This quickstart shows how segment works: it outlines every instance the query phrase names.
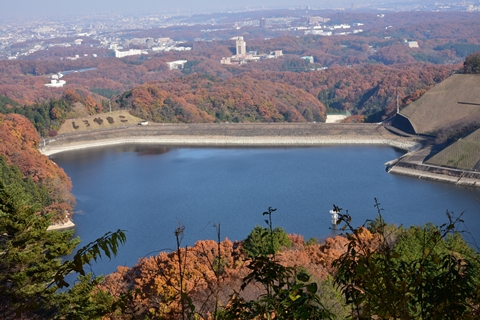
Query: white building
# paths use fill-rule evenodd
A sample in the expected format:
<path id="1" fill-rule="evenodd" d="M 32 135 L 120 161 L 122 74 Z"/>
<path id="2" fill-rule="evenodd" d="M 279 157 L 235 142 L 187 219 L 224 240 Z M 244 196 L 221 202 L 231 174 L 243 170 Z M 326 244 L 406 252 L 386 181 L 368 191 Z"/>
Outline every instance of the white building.
<path id="1" fill-rule="evenodd" d="M 51 79 L 51 82 L 44 85 L 47 87 L 63 87 L 66 83 L 66 81 L 65 80 Z"/>
<path id="2" fill-rule="evenodd" d="M 331 114 L 327 113 L 326 115 L 326 119 L 325 123 L 339 123 L 346 118 L 352 115 L 351 114 L 348 110 L 344 112 L 340 112 L 336 114 Z"/>
<path id="3" fill-rule="evenodd" d="M 276 50 L 272 52 L 269 54 L 274 55 L 275 58 L 282 56 L 283 54 L 282 50 Z"/>
<path id="4" fill-rule="evenodd" d="M 331 18 L 325 18 L 318 16 L 310 16 L 312 17 L 308 17 L 308 24 L 311 25 L 317 25 L 321 23 L 325 23 L 331 20 L 329 19 Z"/>
<path id="5" fill-rule="evenodd" d="M 335 26 L 336 28 L 347 29 L 351 28 L 352 27 L 348 24 L 340 24 L 339 26 Z"/>
<path id="6" fill-rule="evenodd" d="M 231 64 L 231 58 L 229 57 L 223 57 L 220 62 L 222 64 Z"/>
<path id="7" fill-rule="evenodd" d="M 141 51 L 143 50 L 133 49 L 131 49 L 127 51 L 121 51 L 115 50 L 115 57 L 118 58 L 126 57 L 127 56 L 140 55 L 145 52 Z"/>
<path id="8" fill-rule="evenodd" d="M 170 43 L 174 41 L 171 38 L 167 37 L 161 37 L 163 38 L 158 38 L 157 41 L 159 43 Z"/>
<path id="9" fill-rule="evenodd" d="M 309 31 L 305 31 L 305 35 L 310 34 L 324 36 L 332 36 L 332 31 L 316 30 L 307 30 Z"/>
<path id="10" fill-rule="evenodd" d="M 419 48 L 418 42 L 416 41 L 408 41 L 406 42 L 409 48 Z"/>
<path id="11" fill-rule="evenodd" d="M 63 76 L 62 72 L 51 76 L 51 78 L 50 83 L 44 84 L 47 87 L 63 87 L 66 83 L 66 81 L 64 80 L 60 80 Z"/>
<path id="12" fill-rule="evenodd" d="M 325 123 L 339 123 L 344 119 L 347 117 L 345 115 L 337 114 L 333 115 L 327 114 Z"/>
<path id="13" fill-rule="evenodd" d="M 230 40 L 236 40 L 236 55 L 245 55 L 246 53 L 246 42 L 245 42 L 243 37 L 241 36 L 237 37 L 235 37 Z"/>
<path id="14" fill-rule="evenodd" d="M 184 66 L 188 61 L 186 60 L 176 60 L 178 61 L 167 62 L 168 67 L 169 65 L 169 70 L 182 69 Z"/>
<path id="15" fill-rule="evenodd" d="M 189 47 L 185 47 L 182 46 L 178 47 L 172 47 L 172 50 L 177 51 L 189 51 L 193 48 Z"/>

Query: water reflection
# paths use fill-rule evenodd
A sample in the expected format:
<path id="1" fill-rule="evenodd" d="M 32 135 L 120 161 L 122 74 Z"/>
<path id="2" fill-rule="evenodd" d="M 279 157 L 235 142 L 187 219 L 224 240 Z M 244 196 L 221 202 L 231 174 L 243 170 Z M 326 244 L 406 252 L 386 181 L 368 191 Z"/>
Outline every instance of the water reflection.
<path id="1" fill-rule="evenodd" d="M 51 155 L 50 157 L 53 161 L 72 162 L 79 164 L 85 164 L 98 161 L 103 158 L 108 154 L 135 153 L 139 156 L 160 155 L 168 152 L 175 148 L 158 145 L 145 145 L 123 144 L 118 145 L 114 145 L 106 147 L 96 147 L 78 150 L 73 150 Z"/>

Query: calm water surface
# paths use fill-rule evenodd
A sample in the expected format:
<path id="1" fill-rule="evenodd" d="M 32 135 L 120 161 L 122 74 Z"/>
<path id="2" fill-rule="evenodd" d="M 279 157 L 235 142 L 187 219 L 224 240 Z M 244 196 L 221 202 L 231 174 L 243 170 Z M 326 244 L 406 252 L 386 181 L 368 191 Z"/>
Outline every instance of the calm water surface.
<path id="1" fill-rule="evenodd" d="M 334 203 L 352 214 L 354 225 L 361 225 L 368 219 L 375 218 L 374 198 L 378 198 L 383 209 L 382 213 L 387 222 L 408 225 L 430 222 L 438 224 L 447 222 L 445 211 L 464 212 L 465 227 L 473 234 L 480 234 L 480 205 L 466 188 L 457 186 L 385 173 L 384 163 L 400 156 L 404 152 L 388 147 L 358 146 L 332 146 L 316 148 L 226 149 L 188 148 L 166 148 L 158 146 L 118 146 L 66 152 L 51 157 L 71 177 L 77 204 L 74 220 L 77 226 L 76 234 L 82 238 L 82 246 L 110 231 L 121 229 L 127 230 L 127 242 L 112 261 L 104 260 L 92 266 L 96 274 L 113 272 L 118 265 L 133 266 L 139 258 L 175 248 L 174 230 L 180 222 L 186 227 L 182 245 L 192 245 L 199 239 L 216 239 L 213 223 L 221 223 L 222 238 L 241 241 L 257 225 L 264 225 L 262 214 L 269 207 L 278 208 L 273 217 L 274 225 L 283 227 L 288 233 L 302 234 L 307 239 L 311 237 L 322 239 L 339 232 L 331 229 L 329 211 Z"/>

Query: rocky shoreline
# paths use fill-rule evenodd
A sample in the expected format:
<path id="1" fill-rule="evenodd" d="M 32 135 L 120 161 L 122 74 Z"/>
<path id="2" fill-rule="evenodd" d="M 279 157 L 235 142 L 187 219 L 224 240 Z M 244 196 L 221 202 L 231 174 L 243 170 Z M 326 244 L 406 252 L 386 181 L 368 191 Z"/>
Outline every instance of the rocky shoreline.
<path id="1" fill-rule="evenodd" d="M 469 187 L 480 187 L 480 179 L 475 177 L 471 177 L 460 175 L 461 176 L 451 175 L 451 171 L 443 168 L 443 173 L 430 172 L 427 168 L 423 170 L 420 168 L 409 168 L 402 166 L 395 166 L 388 170 L 389 174 L 390 173 L 398 174 L 417 178 L 449 183 Z"/>
<path id="2" fill-rule="evenodd" d="M 47 228 L 47 231 L 57 230 L 62 231 L 60 230 L 65 230 L 74 228 L 75 226 L 74 222 L 70 219 L 69 218 L 66 222 L 56 223 L 55 223 L 51 225 Z"/>

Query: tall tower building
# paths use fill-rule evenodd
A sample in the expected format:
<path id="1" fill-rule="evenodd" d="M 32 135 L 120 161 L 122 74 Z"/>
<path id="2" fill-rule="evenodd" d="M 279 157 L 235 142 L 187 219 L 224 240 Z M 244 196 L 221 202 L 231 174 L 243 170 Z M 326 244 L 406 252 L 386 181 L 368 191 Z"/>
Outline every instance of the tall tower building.
<path id="1" fill-rule="evenodd" d="M 234 38 L 236 41 L 236 55 L 245 55 L 246 53 L 246 44 L 242 36 L 241 36 Z"/>
<path id="2" fill-rule="evenodd" d="M 261 18 L 259 21 L 259 25 L 261 28 L 265 28 L 266 26 L 266 20 L 265 18 Z"/>

